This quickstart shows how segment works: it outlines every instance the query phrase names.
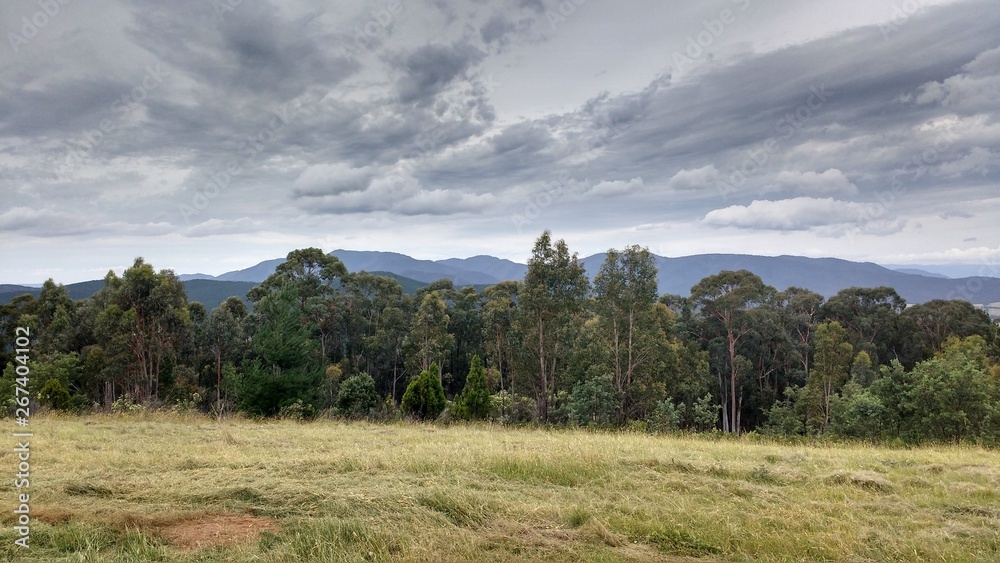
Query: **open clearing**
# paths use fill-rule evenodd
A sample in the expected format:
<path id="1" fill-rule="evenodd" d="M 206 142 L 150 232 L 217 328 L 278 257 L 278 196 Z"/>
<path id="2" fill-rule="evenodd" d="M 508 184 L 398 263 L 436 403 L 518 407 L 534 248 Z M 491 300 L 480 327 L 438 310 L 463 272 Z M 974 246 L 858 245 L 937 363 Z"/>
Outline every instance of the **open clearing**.
<path id="1" fill-rule="evenodd" d="M 163 415 L 32 418 L 31 453 L 31 549 L 15 547 L 14 519 L 16 458 L 11 446 L 0 452 L 0 471 L 9 472 L 0 488 L 3 509 L 0 554 L 9 561 L 525 561 L 804 561 L 1000 561 L 1000 452 L 971 447 L 894 449 L 847 445 L 783 445 L 760 440 L 471 426 L 229 420 Z"/>

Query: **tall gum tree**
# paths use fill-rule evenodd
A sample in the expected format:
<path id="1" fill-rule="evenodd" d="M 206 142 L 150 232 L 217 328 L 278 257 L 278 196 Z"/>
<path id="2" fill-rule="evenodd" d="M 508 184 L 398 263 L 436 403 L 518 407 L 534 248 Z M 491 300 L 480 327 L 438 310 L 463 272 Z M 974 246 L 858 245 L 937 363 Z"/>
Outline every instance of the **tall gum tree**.
<path id="1" fill-rule="evenodd" d="M 723 421 L 724 431 L 740 434 L 740 421 L 739 412 L 742 398 L 738 392 L 738 384 L 741 368 L 748 361 L 738 361 L 737 345 L 753 328 L 753 316 L 751 312 L 765 303 L 770 295 L 774 293 L 775 289 L 764 284 L 760 277 L 747 270 L 725 271 L 703 279 L 691 289 L 691 299 L 704 317 L 718 321 L 724 336 L 729 370 L 728 390 L 723 387 Z M 726 406 L 728 401 L 728 413 Z"/>
<path id="2" fill-rule="evenodd" d="M 101 298 L 110 305 L 98 315 L 98 329 L 106 349 L 117 349 L 119 358 L 129 358 L 123 369 L 125 380 L 118 382 L 136 394 L 139 401 L 158 397 L 161 373 L 166 362 L 175 355 L 186 337 L 190 322 L 186 292 L 183 284 L 172 270 L 156 271 L 140 257 L 119 279 L 112 271 L 106 276 Z M 106 391 L 106 400 L 113 400 L 120 390 L 112 383 Z"/>
<path id="3" fill-rule="evenodd" d="M 611 358 L 614 388 L 620 400 L 616 415 L 617 425 L 623 425 L 628 417 L 632 401 L 632 388 L 639 369 L 650 362 L 657 341 L 656 334 L 657 326 L 653 321 L 653 307 L 657 299 L 657 269 L 652 256 L 647 249 L 634 245 L 620 251 L 613 249 L 607 251 L 606 258 L 594 280 L 595 303 L 605 341 Z"/>
<path id="4" fill-rule="evenodd" d="M 520 298 L 522 315 L 528 332 L 525 341 L 537 358 L 537 369 L 538 394 L 536 406 L 541 421 L 548 421 L 550 407 L 566 351 L 565 343 L 570 335 L 573 315 L 580 311 L 589 286 L 585 271 L 576 254 L 571 255 L 565 241 L 560 239 L 553 245 L 550 232 L 546 230 L 536 241 L 528 265 Z"/>

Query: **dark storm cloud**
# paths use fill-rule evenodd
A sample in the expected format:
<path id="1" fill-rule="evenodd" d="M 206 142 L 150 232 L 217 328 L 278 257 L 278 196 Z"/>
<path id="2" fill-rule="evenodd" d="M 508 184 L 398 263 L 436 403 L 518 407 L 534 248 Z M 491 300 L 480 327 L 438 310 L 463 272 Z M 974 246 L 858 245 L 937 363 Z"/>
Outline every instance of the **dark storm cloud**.
<path id="1" fill-rule="evenodd" d="M 393 66 L 403 73 L 397 83 L 401 103 L 429 104 L 434 97 L 455 81 L 466 76 L 471 67 L 481 61 L 487 54 L 466 42 L 448 45 L 431 44 L 423 46 L 410 53 L 396 55 L 390 59 Z"/>
<path id="2" fill-rule="evenodd" d="M 734 24 L 705 55 L 683 59 L 685 35 L 703 24 L 696 8 L 679 8 L 672 16 L 692 22 L 670 28 L 670 38 L 642 34 L 638 25 L 663 15 L 652 2 L 616 5 L 611 22 L 607 5 L 583 4 L 556 27 L 545 16 L 560 5 L 556 0 L 482 1 L 458 4 L 429 0 L 407 0 L 388 18 L 388 1 L 332 8 L 322 3 L 243 2 L 219 12 L 214 2 L 133 0 L 106 7 L 73 4 L 37 39 L 0 63 L 0 184 L 7 206 L 0 208 L 0 229 L 20 234 L 52 226 L 44 236 L 93 236 L 101 231 L 151 237 L 170 230 L 203 240 L 274 224 L 298 230 L 301 218 L 324 222 L 332 215 L 351 214 L 354 220 L 434 215 L 437 221 L 478 215 L 502 236 L 526 206 L 546 201 L 529 227 L 579 228 L 581 215 L 598 228 L 629 228 L 680 220 L 704 230 L 844 236 L 851 228 L 885 238 L 916 224 L 913 209 L 948 219 L 950 226 L 985 220 L 986 210 L 971 215 L 960 203 L 936 208 L 934 201 L 993 199 L 1000 176 L 1000 48 L 1000 14 L 990 2 L 973 1 L 926 5 L 895 28 L 846 25 L 829 33 L 806 33 L 778 50 L 766 45 L 785 31 L 763 16 L 760 30 Z M 208 204 L 186 223 L 177 210 L 201 195 Z M 603 81 L 620 61 L 631 86 Z M 219 188 L 212 185 L 233 163 L 240 169 Z M 72 226 L 69 217 L 84 211 L 93 218 Z M 113 127 L 89 145 L 104 120 Z M 532 97 L 550 90 L 556 95 L 542 103 Z M 817 9 L 836 10 L 834 3 L 816 3 Z"/>

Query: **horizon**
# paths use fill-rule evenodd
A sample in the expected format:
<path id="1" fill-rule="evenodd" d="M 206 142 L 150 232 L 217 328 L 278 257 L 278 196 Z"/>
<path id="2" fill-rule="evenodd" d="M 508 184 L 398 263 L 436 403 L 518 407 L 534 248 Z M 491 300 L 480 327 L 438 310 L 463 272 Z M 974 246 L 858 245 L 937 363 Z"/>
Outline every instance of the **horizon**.
<path id="1" fill-rule="evenodd" d="M 649 251 L 655 256 L 668 259 L 677 259 L 698 256 L 723 255 L 772 258 L 787 257 L 813 259 L 832 259 L 858 263 L 870 263 L 894 271 L 905 269 L 922 270 L 930 274 L 940 274 L 952 279 L 979 276 L 1000 278 L 1000 268 L 991 263 L 931 264 L 885 264 L 871 261 L 851 260 L 834 256 L 806 256 L 791 254 L 766 255 L 762 254 L 727 252 L 719 252 L 688 254 L 675 256 L 665 256 Z M 55 283 L 63 285 L 100 281 L 110 270 L 120 276 L 127 269 L 132 266 L 132 262 L 137 258 L 141 258 L 157 270 L 171 270 L 178 276 L 204 275 L 213 278 L 254 267 L 271 260 L 282 260 L 288 255 L 287 251 L 284 255 L 259 259 L 246 265 L 214 273 L 199 271 L 182 271 L 170 265 L 161 265 L 145 256 L 141 255 L 135 257 L 126 265 L 106 270 L 98 276 L 68 281 L 52 278 Z M 528 259 L 519 260 L 487 254 L 477 254 L 469 256 L 449 256 L 442 258 L 423 258 L 400 252 L 388 250 L 364 250 L 337 248 L 333 250 L 322 249 L 327 255 L 337 251 L 354 252 L 370 252 L 395 254 L 418 260 L 441 261 L 451 259 L 465 260 L 479 256 L 483 256 L 511 261 L 520 265 L 526 265 Z M 46 279 L 26 283 L 0 281 L 0 285 L 13 285 L 36 288 L 41 287 Z M 944 273 L 956 269 L 976 268 L 980 273 L 969 275 L 955 275 Z M 581 260 L 605 253 L 608 249 L 596 252 L 583 253 L 575 251 L 570 245 L 570 252 L 578 255 Z"/>
<path id="2" fill-rule="evenodd" d="M 0 283 L 79 283 L 124 270 L 140 255 L 157 268 L 216 276 L 309 247 L 396 252 L 427 261 L 484 254 L 524 263 L 538 234 L 547 229 L 582 257 L 635 244 L 667 257 L 715 254 L 822 257 L 905 267 L 978 265 L 1000 272 L 1000 153 L 998 12 L 985 0 L 758 2 L 736 0 L 690 3 L 639 0 L 629 3 L 542 0 L 462 2 L 450 6 L 428 0 L 372 0 L 331 10 L 314 0 L 274 3 L 115 0 L 103 5 L 0 3 L 0 184 Z"/>

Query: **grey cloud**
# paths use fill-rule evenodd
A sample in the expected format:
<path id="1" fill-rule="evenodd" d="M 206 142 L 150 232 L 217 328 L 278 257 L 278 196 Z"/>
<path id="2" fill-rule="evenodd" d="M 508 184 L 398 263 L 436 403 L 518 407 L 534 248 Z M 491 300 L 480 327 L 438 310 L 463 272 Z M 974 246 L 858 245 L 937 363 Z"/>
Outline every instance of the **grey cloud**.
<path id="1" fill-rule="evenodd" d="M 885 235 L 897 232 L 903 227 L 903 222 L 886 217 L 873 220 L 863 204 L 827 198 L 800 197 L 783 200 L 755 200 L 748 205 L 736 205 L 711 211 L 703 218 L 706 224 L 717 227 L 731 227 L 752 230 L 800 231 L 824 228 L 823 234 L 829 236 L 841 236 L 852 228 L 871 234 Z"/>
<path id="2" fill-rule="evenodd" d="M 460 43 L 450 45 L 430 44 L 419 48 L 414 52 L 393 57 L 392 64 L 403 73 L 397 83 L 400 101 L 404 103 L 427 103 L 457 79 L 463 77 L 476 64 L 483 60 L 485 56 L 484 52 L 467 43 Z"/>

